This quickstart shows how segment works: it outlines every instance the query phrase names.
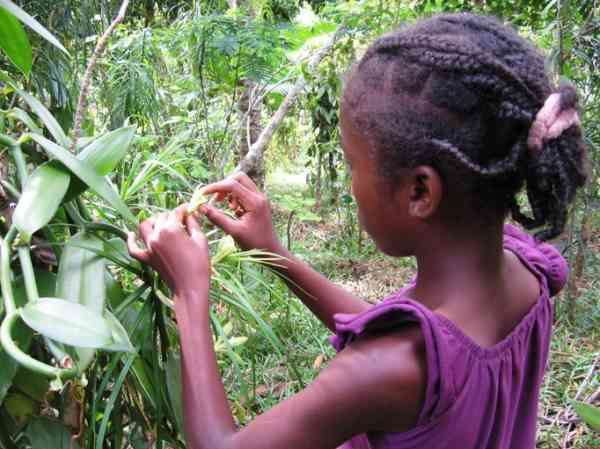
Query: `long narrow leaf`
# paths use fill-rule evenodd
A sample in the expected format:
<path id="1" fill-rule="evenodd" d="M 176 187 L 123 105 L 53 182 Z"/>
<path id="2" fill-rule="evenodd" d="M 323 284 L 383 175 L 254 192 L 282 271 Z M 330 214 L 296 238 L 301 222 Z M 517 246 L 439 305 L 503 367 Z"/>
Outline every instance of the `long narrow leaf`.
<path id="1" fill-rule="evenodd" d="M 32 50 L 27 36 L 22 26 L 16 18 L 4 8 L 0 7 L 0 24 L 3 24 L 0 28 L 0 48 L 2 48 L 10 60 L 22 71 L 25 76 L 29 76 L 32 65 Z"/>
<path id="2" fill-rule="evenodd" d="M 595 431 L 600 432 L 600 409 L 592 406 L 586 403 L 578 401 L 574 401 L 573 406 L 577 413 L 582 419 L 585 422 Z"/>
<path id="3" fill-rule="evenodd" d="M 47 108 L 36 98 L 28 93 L 17 88 L 13 85 L 17 93 L 22 97 L 32 110 L 42 121 L 50 133 L 59 144 L 66 147 L 70 146 L 70 139 L 67 137 L 62 128 Z"/>
<path id="4" fill-rule="evenodd" d="M 31 131 L 38 134 L 43 134 L 42 130 L 35 122 L 29 114 L 23 110 L 19 108 L 12 108 L 7 115 L 8 117 L 19 120 L 25 124 L 29 129 Z"/>
<path id="5" fill-rule="evenodd" d="M 9 0 L 0 0 L 0 6 L 7 10 L 46 40 L 69 56 L 67 51 L 53 35 L 36 20 L 19 7 Z"/>
<path id="6" fill-rule="evenodd" d="M 134 224 L 136 220 L 127 207 L 105 178 L 99 175 L 90 167 L 74 156 L 64 148 L 50 141 L 42 136 L 34 134 L 30 134 L 31 138 L 41 145 L 45 149 L 47 153 L 59 160 L 96 193 L 104 199 L 110 204 L 125 218 Z"/>

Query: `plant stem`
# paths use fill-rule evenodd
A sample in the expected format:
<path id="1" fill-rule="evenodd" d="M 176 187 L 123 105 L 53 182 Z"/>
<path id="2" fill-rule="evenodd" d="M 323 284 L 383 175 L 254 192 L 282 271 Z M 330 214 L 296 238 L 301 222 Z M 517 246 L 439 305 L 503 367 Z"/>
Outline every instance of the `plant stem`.
<path id="1" fill-rule="evenodd" d="M 19 258 L 21 265 L 21 269 L 25 285 L 26 290 L 27 298 L 29 302 L 35 302 L 39 300 L 39 295 L 36 283 L 35 275 L 32 264 L 30 250 L 29 246 L 18 246 L 18 252 Z"/>
<path id="2" fill-rule="evenodd" d="M 20 144 L 14 144 L 11 148 L 13 156 L 17 170 L 18 179 L 22 190 L 23 190 L 27 181 L 28 175 L 27 171 L 26 164 Z"/>
<path id="3" fill-rule="evenodd" d="M 19 317 L 19 313 L 15 312 L 8 315 L 2 323 L 0 330 L 0 342 L 5 351 L 22 366 L 30 370 L 50 378 L 68 379 L 76 376 L 78 373 L 76 369 L 62 369 L 54 367 L 39 361 L 31 357 L 20 349 L 13 340 L 11 332 Z"/>
<path id="4" fill-rule="evenodd" d="M 9 182 L 5 180 L 0 180 L 0 184 L 4 187 L 13 198 L 17 200 L 20 198 L 21 194 L 15 186 Z"/>
<path id="5" fill-rule="evenodd" d="M 10 262 L 11 246 L 13 240 L 16 234 L 16 228 L 12 225 L 4 239 L 0 236 L 1 253 L 0 254 L 0 283 L 2 290 L 2 294 L 4 302 L 4 306 L 8 315 L 15 312 L 16 308 L 12 287 L 11 280 Z"/>
<path id="6" fill-rule="evenodd" d="M 8 136 L 4 134 L 0 134 L 0 145 L 2 145 L 8 147 L 12 147 L 18 144 L 17 143 L 15 140 Z"/>
<path id="7" fill-rule="evenodd" d="M 74 223 L 84 229 L 87 229 L 87 223 L 81 216 L 77 207 L 71 202 L 64 205 L 64 208 L 67 213 Z"/>
<path id="8" fill-rule="evenodd" d="M 85 222 L 85 228 L 89 230 L 98 231 L 104 231 L 115 235 L 125 241 L 127 240 L 127 233 L 121 229 L 113 225 L 106 223 L 89 222 Z"/>

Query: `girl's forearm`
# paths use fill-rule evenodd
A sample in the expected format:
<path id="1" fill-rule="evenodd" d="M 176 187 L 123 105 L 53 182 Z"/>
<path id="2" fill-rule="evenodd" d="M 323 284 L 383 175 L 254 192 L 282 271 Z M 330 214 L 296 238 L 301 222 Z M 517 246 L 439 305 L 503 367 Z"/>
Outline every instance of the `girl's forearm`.
<path id="1" fill-rule="evenodd" d="M 180 335 L 182 352 L 182 374 L 184 417 L 187 443 L 190 449 L 217 449 L 226 447 L 226 440 L 237 431 L 218 369 L 210 325 L 208 295 L 208 287 L 202 291 L 175 295 L 175 308 Z"/>
<path id="2" fill-rule="evenodd" d="M 333 315 L 337 313 L 359 313 L 370 307 L 369 303 L 360 299 L 344 289 L 338 286 L 313 269 L 307 264 L 298 259 L 281 245 L 275 252 L 288 260 L 277 262 L 285 267 L 276 269 L 283 277 L 289 287 L 316 316 L 331 330 L 335 330 Z"/>

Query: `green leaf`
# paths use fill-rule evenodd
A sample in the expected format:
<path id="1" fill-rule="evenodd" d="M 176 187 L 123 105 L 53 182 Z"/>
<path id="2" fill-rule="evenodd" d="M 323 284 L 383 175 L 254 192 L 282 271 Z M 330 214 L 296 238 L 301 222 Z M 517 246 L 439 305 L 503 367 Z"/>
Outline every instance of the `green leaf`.
<path id="1" fill-rule="evenodd" d="M 112 344 L 112 331 L 106 319 L 100 314 L 94 312 L 83 305 L 56 298 L 41 298 L 39 301 L 27 304 L 20 312 L 21 317 L 29 327 L 49 338 L 58 342 L 78 347 L 89 348 L 98 348 Z"/>
<path id="2" fill-rule="evenodd" d="M 117 318 L 107 310 L 104 312 L 104 316 L 111 330 L 113 342 L 100 348 L 109 351 L 116 351 L 135 352 L 135 349 L 131 343 L 127 332 Z"/>
<path id="3" fill-rule="evenodd" d="M 7 116 L 14 119 L 19 120 L 25 124 L 32 132 L 39 134 L 43 134 L 42 130 L 35 122 L 29 114 L 23 110 L 19 108 L 14 108 L 8 112 Z"/>
<path id="4" fill-rule="evenodd" d="M 54 295 L 56 286 L 56 279 L 57 277 L 55 273 L 42 269 L 35 269 L 34 272 L 36 280 L 36 283 L 39 295 L 43 297 L 50 297 Z M 18 276 L 13 285 L 13 293 L 16 305 L 19 307 L 24 306 L 28 301 L 24 280 L 22 276 Z"/>
<path id="5" fill-rule="evenodd" d="M 60 125 L 49 110 L 36 98 L 28 93 L 16 88 L 13 84 L 13 87 L 18 94 L 22 97 L 32 110 L 42 121 L 50 133 L 59 144 L 66 147 L 70 146 L 70 140 L 66 135 Z"/>
<path id="6" fill-rule="evenodd" d="M 82 152 L 77 155 L 77 159 L 82 161 L 95 170 L 98 175 L 105 176 L 111 172 L 127 153 L 135 135 L 136 127 L 124 127 L 113 131 L 95 140 L 84 148 Z M 72 199 L 87 189 L 87 185 L 77 177 L 72 183 L 66 197 L 67 201 Z"/>
<path id="7" fill-rule="evenodd" d="M 50 382 L 47 376 L 42 375 L 36 372 L 24 368 L 20 368 L 14 382 L 14 387 L 31 398 L 39 402 L 43 402 L 50 386 Z"/>
<path id="8" fill-rule="evenodd" d="M 32 449 L 79 449 L 80 447 L 76 441 L 72 441 L 72 436 L 65 426 L 61 423 L 45 417 L 38 416 L 32 419 L 27 428 L 25 434 L 29 441 Z"/>
<path id="9" fill-rule="evenodd" d="M 110 305 L 113 309 L 117 308 L 123 301 L 126 297 L 121 285 L 115 278 L 111 272 L 107 268 L 104 275 L 106 288 L 106 296 Z"/>
<path id="10" fill-rule="evenodd" d="M 176 421 L 179 433 L 183 435 L 184 433 L 183 416 L 182 391 L 181 370 L 181 365 L 180 354 L 173 352 L 169 352 L 166 367 L 166 374 L 167 388 L 169 399 Z"/>
<path id="11" fill-rule="evenodd" d="M 56 297 L 73 302 L 77 302 L 87 307 L 92 311 L 99 314 L 103 313 L 106 296 L 104 273 L 105 269 L 104 259 L 89 249 L 103 250 L 104 244 L 99 238 L 89 234 L 76 234 L 66 244 L 62 253 L 59 265 L 56 287 Z"/>
<path id="12" fill-rule="evenodd" d="M 97 139 L 87 146 L 77 157 L 95 169 L 95 171 L 102 176 L 106 176 L 115 168 L 118 163 L 127 153 L 135 135 L 136 128 L 132 126 L 117 129 Z"/>
<path id="13" fill-rule="evenodd" d="M 53 35 L 36 20 L 16 5 L 9 0 L 0 0 L 0 7 L 3 7 L 46 40 L 69 56 L 67 51 Z"/>
<path id="14" fill-rule="evenodd" d="M 122 215 L 132 223 L 136 223 L 136 220 L 127 207 L 106 179 L 96 173 L 94 169 L 75 157 L 64 148 L 39 135 L 34 134 L 30 134 L 31 138 L 41 145 L 46 151 L 50 155 L 58 159 L 78 177 L 88 185 L 93 190 L 110 204 Z"/>
<path id="15" fill-rule="evenodd" d="M 66 244 L 61 255 L 58 272 L 55 296 L 68 301 L 78 303 L 98 314 L 102 314 L 106 300 L 105 265 L 104 259 L 92 250 L 102 251 L 104 245 L 100 239 L 92 235 L 86 234 L 76 234 Z M 91 362 L 95 355 L 95 350 L 88 348 L 75 348 L 76 359 L 80 370 L 84 370 Z"/>
<path id="16" fill-rule="evenodd" d="M 4 402 L 4 407 L 8 413 L 15 422 L 18 428 L 22 428 L 33 415 L 35 411 L 36 405 L 34 401 L 21 393 L 11 392 L 7 396 Z"/>
<path id="17" fill-rule="evenodd" d="M 600 432 L 600 409 L 592 406 L 586 403 L 578 401 L 573 401 L 573 406 L 578 415 L 582 418 L 582 420 L 590 426 L 594 431 Z"/>
<path id="18" fill-rule="evenodd" d="M 0 48 L 2 48 L 10 60 L 23 72 L 25 76 L 29 76 L 32 65 L 32 50 L 27 35 L 16 18 L 5 9 L 0 6 Z"/>
<path id="19" fill-rule="evenodd" d="M 70 174 L 63 166 L 55 161 L 50 161 L 37 168 L 29 178 L 15 209 L 13 216 L 13 221 L 18 230 L 27 237 L 29 237 L 38 230 L 45 226 L 53 217 L 58 209 L 65 194 L 68 188 L 70 180 Z"/>

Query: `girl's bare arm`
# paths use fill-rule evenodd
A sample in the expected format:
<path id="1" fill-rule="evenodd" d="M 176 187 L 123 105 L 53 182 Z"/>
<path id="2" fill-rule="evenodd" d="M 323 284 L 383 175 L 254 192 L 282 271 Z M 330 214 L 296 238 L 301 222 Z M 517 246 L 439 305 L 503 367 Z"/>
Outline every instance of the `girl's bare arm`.
<path id="1" fill-rule="evenodd" d="M 138 248 L 133 234 L 128 240 L 131 255 L 155 268 L 169 285 L 174 294 L 176 315 L 181 338 L 183 395 L 186 438 L 190 449 L 333 449 L 354 435 L 368 431 L 403 431 L 415 425 L 424 396 L 426 371 L 420 333 L 413 328 L 407 328 L 387 336 L 358 340 L 339 354 L 328 367 L 308 388 L 259 416 L 245 427 L 238 430 L 231 413 L 216 361 L 209 321 L 209 303 L 210 267 L 207 242 L 194 218 L 185 218 L 185 210 L 181 208 L 172 213 L 160 215 L 141 224 L 140 232 L 147 249 Z"/>

